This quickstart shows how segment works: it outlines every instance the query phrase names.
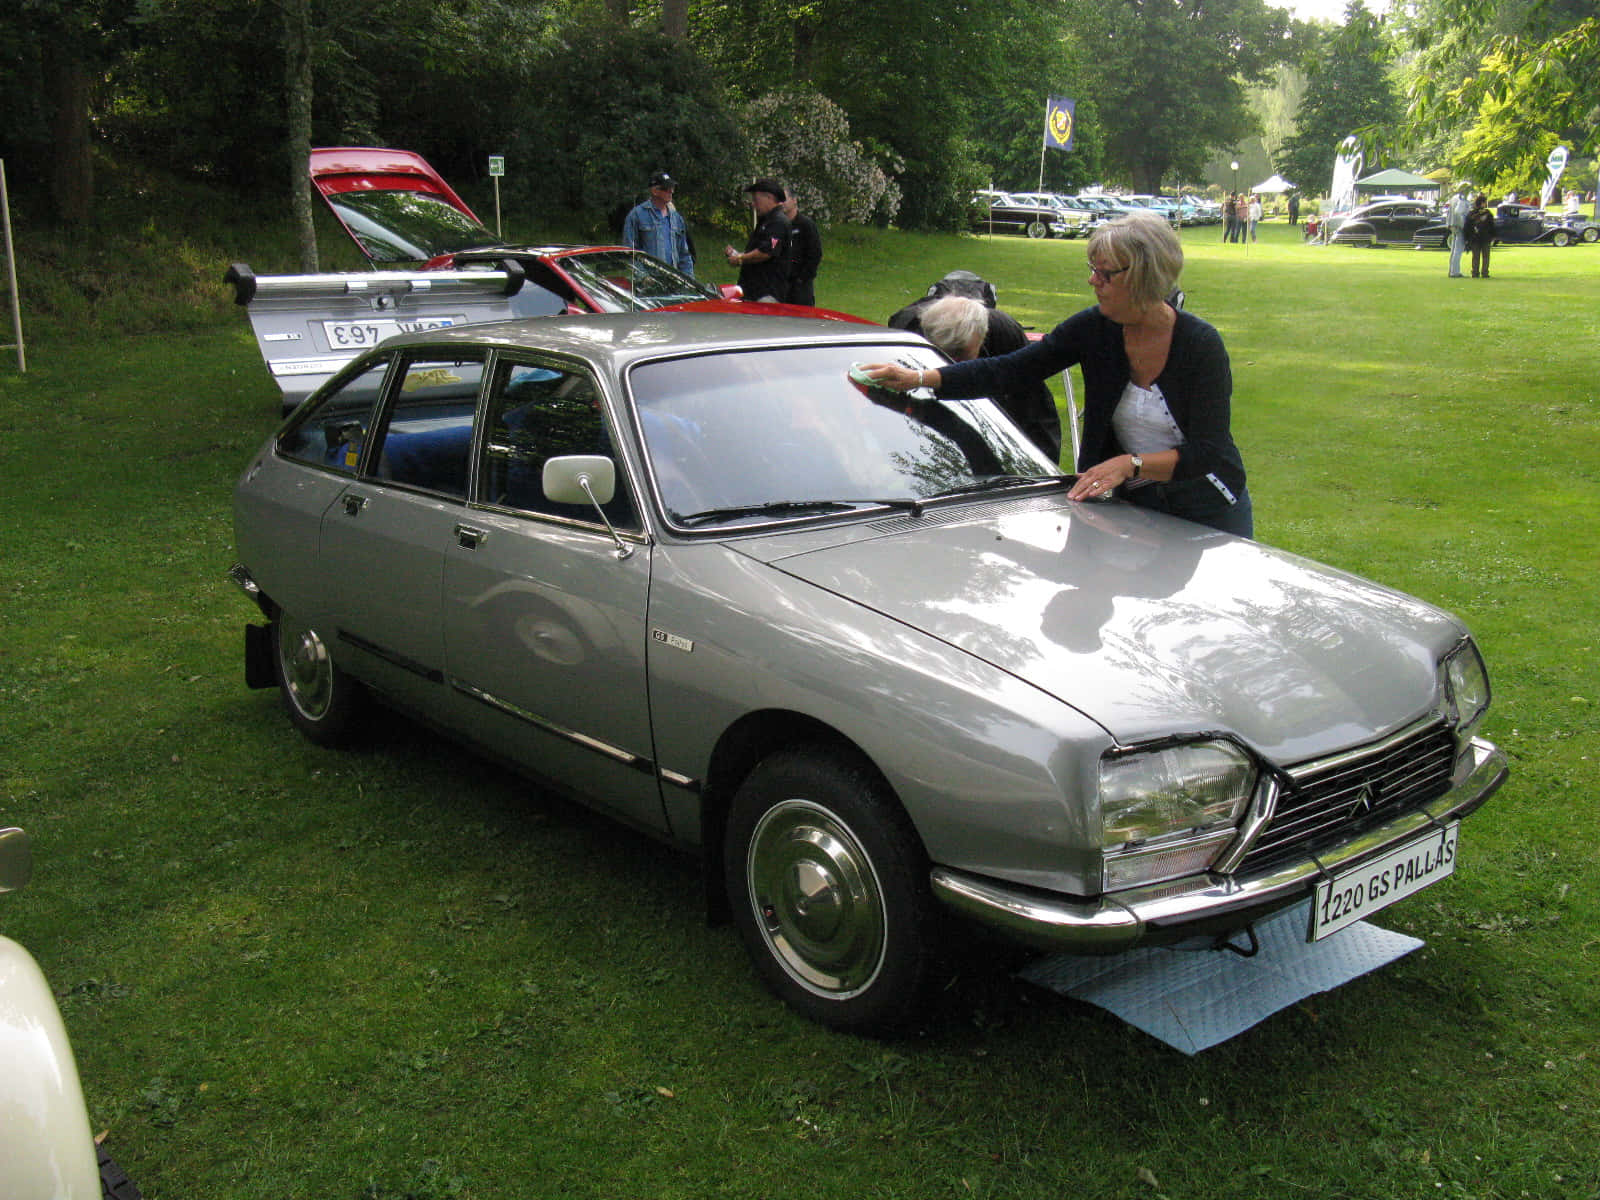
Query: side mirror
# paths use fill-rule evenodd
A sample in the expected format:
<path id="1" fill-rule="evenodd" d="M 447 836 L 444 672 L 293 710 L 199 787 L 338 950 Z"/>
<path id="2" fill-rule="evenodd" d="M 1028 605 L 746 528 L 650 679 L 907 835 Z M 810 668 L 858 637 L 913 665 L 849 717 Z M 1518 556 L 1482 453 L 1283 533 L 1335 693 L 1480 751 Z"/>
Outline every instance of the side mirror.
<path id="1" fill-rule="evenodd" d="M 544 465 L 542 479 L 543 490 L 546 498 L 555 503 L 604 505 L 614 497 L 616 484 L 615 464 L 609 457 L 597 455 L 574 455 L 549 458 Z"/>
<path id="2" fill-rule="evenodd" d="M 25 886 L 31 875 L 31 851 L 28 837 L 22 829 L 16 828 L 0 829 L 0 894 L 18 890 Z"/>

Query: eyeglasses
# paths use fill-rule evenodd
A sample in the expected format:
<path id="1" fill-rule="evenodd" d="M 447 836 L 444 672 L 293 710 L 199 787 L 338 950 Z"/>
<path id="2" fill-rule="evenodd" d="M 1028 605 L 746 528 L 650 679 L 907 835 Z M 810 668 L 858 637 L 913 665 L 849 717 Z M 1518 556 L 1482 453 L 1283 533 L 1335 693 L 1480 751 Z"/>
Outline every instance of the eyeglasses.
<path id="1" fill-rule="evenodd" d="M 1090 276 L 1092 280 L 1103 284 L 1108 283 L 1115 277 L 1127 271 L 1128 267 L 1109 269 L 1102 268 L 1095 266 L 1091 263 L 1089 267 Z"/>

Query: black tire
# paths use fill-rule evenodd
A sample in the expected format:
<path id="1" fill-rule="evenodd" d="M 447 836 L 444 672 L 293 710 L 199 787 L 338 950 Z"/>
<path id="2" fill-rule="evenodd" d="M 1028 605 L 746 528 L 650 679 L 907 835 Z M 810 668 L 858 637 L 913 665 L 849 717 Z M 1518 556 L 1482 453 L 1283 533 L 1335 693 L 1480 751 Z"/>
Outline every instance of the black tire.
<path id="1" fill-rule="evenodd" d="M 102 1200 L 142 1200 L 142 1194 L 133 1182 L 111 1157 L 102 1144 L 96 1146 L 102 1193 Z"/>
<path id="2" fill-rule="evenodd" d="M 1043 221 L 1035 220 L 1027 224 L 1025 232 L 1029 238 L 1037 239 L 1047 237 L 1049 230 Z"/>
<path id="3" fill-rule="evenodd" d="M 1570 230 L 1563 229 L 1557 229 L 1551 237 L 1552 244 L 1559 247 L 1565 247 L 1571 245 L 1573 241 L 1573 236 Z"/>
<path id="4" fill-rule="evenodd" d="M 335 663 L 330 648 L 320 632 L 280 610 L 273 621 L 276 672 L 283 705 L 292 723 L 304 736 L 322 746 L 348 745 L 355 739 L 367 700 L 364 689 Z"/>
<path id="5" fill-rule="evenodd" d="M 1580 235 L 1580 240 L 1587 244 L 1592 244 L 1600 240 L 1600 227 L 1589 226 L 1584 228 Z"/>
<path id="6" fill-rule="evenodd" d="M 765 985 L 798 1012 L 834 1030 L 887 1035 L 916 1020 L 927 997 L 933 972 L 936 913 L 928 882 L 928 863 L 909 819 L 875 773 L 853 759 L 817 746 L 777 752 L 761 762 L 737 791 L 729 817 L 723 859 L 727 892 L 736 926 Z"/>

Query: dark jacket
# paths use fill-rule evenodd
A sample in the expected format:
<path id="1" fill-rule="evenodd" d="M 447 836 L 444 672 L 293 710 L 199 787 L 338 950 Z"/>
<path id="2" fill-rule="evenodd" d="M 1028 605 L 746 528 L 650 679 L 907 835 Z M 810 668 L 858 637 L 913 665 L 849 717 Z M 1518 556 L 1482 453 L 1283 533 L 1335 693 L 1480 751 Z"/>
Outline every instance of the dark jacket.
<path id="1" fill-rule="evenodd" d="M 1075 364 L 1081 366 L 1085 387 L 1082 439 L 1078 465 L 1080 472 L 1125 451 L 1116 438 L 1111 418 L 1131 377 L 1121 326 L 1105 317 L 1097 306 L 1082 310 L 1057 326 L 1041 340 L 1003 357 L 977 359 L 941 368 L 940 396 L 953 398 L 990 395 L 1056 374 Z M 1216 489 L 1206 478 L 1212 474 L 1236 496 L 1245 492 L 1245 472 L 1241 456 L 1231 436 L 1231 367 L 1219 332 L 1197 316 L 1178 310 L 1166 365 L 1156 381 L 1183 436 L 1172 480 L 1161 494 L 1172 500 L 1169 510 L 1184 515 L 1195 505 L 1210 505 Z M 1137 492 L 1158 493 L 1155 486 L 1128 493 L 1130 501 L 1146 502 Z"/>

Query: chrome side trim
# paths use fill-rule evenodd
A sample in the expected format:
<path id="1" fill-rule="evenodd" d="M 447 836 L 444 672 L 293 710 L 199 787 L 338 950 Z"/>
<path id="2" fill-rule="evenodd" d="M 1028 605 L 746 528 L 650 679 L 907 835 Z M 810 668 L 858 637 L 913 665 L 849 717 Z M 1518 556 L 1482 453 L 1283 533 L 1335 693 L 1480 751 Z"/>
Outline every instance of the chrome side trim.
<path id="1" fill-rule="evenodd" d="M 598 753 L 625 766 L 653 775 L 657 772 L 654 763 L 649 759 L 585 734 L 567 728 L 459 680 L 450 679 L 450 686 L 459 693 L 565 740 Z"/>
<path id="2" fill-rule="evenodd" d="M 1505 756 L 1491 743 L 1474 738 L 1465 752 L 1471 763 L 1452 790 L 1426 805 L 1367 832 L 1321 857 L 1288 863 L 1260 876 L 1242 879 L 1206 874 L 1082 900 L 936 866 L 929 877 L 935 895 L 953 909 L 1037 948 L 1055 952 L 1110 954 L 1141 945 L 1166 944 L 1199 934 L 1230 932 L 1300 900 L 1324 877 L 1352 867 L 1430 829 L 1437 829 L 1478 809 L 1501 785 L 1509 774 Z"/>

